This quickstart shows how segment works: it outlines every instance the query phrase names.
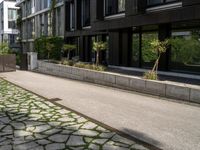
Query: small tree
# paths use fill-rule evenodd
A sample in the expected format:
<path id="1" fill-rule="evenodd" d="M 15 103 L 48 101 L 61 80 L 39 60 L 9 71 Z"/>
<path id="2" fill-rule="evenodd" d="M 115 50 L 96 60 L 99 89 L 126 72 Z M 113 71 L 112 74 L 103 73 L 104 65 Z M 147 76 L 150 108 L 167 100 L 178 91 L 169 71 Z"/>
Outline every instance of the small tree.
<path id="1" fill-rule="evenodd" d="M 67 58 L 69 61 L 70 57 L 70 52 L 76 49 L 76 45 L 70 44 L 64 44 L 63 47 L 63 52 L 66 52 L 67 54 Z"/>
<path id="2" fill-rule="evenodd" d="M 150 44 L 152 48 L 152 51 L 158 53 L 158 56 L 152 69 L 152 70 L 146 73 L 145 72 L 144 78 L 147 79 L 157 80 L 157 72 L 159 64 L 159 61 L 162 53 L 166 53 L 167 48 L 169 44 L 169 40 L 162 41 L 156 40 L 152 40 Z"/>
<path id="3" fill-rule="evenodd" d="M 96 64 L 98 67 L 99 63 L 99 61 L 100 57 L 99 59 L 100 55 L 99 54 L 101 53 L 99 52 L 107 49 L 107 42 L 99 41 L 101 42 L 94 42 L 93 45 L 93 49 L 96 53 Z"/>
<path id="4" fill-rule="evenodd" d="M 48 62 L 50 58 L 50 52 L 51 54 L 54 49 L 54 44 L 47 42 L 46 44 L 47 54 Z"/>

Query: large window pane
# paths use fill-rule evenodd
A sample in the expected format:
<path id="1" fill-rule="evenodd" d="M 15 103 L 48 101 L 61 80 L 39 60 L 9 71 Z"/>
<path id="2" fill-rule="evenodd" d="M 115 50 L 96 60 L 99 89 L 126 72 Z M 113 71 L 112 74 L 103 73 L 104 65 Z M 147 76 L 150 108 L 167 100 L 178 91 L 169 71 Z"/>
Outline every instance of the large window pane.
<path id="1" fill-rule="evenodd" d="M 200 73 L 200 29 L 198 30 L 189 30 L 177 31 L 173 31 L 172 36 L 173 37 L 171 51 L 171 68 L 172 70 L 176 70 L 190 72 L 196 72 Z"/>
<path id="2" fill-rule="evenodd" d="M 152 67 L 154 63 L 157 58 L 157 53 L 152 50 L 151 47 L 150 42 L 154 39 L 158 39 L 158 33 L 154 32 L 150 32 L 152 33 L 143 33 L 142 36 L 142 62 L 143 60 L 142 64 L 144 68 L 148 68 Z"/>
<path id="3" fill-rule="evenodd" d="M 88 26 L 90 26 L 90 0 L 82 0 L 82 25 L 83 27 Z"/>
<path id="4" fill-rule="evenodd" d="M 118 0 L 118 12 L 124 12 L 125 10 L 125 0 Z"/>
<path id="5" fill-rule="evenodd" d="M 150 6 L 161 5 L 169 3 L 181 1 L 179 0 L 147 0 L 147 5 Z"/>
<path id="6" fill-rule="evenodd" d="M 139 67 L 139 62 L 140 48 L 140 38 L 139 33 L 134 33 L 132 37 L 132 56 L 131 60 L 132 58 L 131 66 L 135 67 Z"/>
<path id="7" fill-rule="evenodd" d="M 165 1 L 163 0 L 147 0 L 147 4 L 150 5 L 154 5 L 161 4 Z"/>
<path id="8" fill-rule="evenodd" d="M 16 9 L 9 8 L 8 11 L 8 28 L 10 28 L 15 29 L 16 27 L 17 11 Z"/>
<path id="9" fill-rule="evenodd" d="M 73 30 L 74 30 L 75 26 L 75 5 L 73 0 L 70 4 L 70 29 Z"/>
<path id="10" fill-rule="evenodd" d="M 109 15 L 117 14 L 125 11 L 125 0 L 105 0 L 105 14 L 106 16 Z"/>

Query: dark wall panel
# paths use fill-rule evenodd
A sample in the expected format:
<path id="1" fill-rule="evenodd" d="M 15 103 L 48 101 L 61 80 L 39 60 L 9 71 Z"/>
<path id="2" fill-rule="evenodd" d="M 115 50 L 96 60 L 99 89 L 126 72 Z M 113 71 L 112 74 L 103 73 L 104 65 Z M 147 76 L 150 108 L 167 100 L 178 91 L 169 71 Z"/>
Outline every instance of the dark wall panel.
<path id="1" fill-rule="evenodd" d="M 80 38 L 80 48 L 79 46 L 80 52 L 80 59 L 81 61 L 85 61 L 85 57 L 84 50 L 85 50 L 84 45 L 84 37 L 82 35 Z"/>
<path id="2" fill-rule="evenodd" d="M 84 61 L 89 62 L 91 62 L 91 51 L 92 53 L 91 46 L 91 37 L 89 36 L 85 36 L 84 39 Z"/>
<path id="3" fill-rule="evenodd" d="M 170 38 L 171 36 L 171 25 L 169 24 L 163 24 L 159 25 L 159 30 L 158 28 L 159 32 L 158 30 L 159 35 L 157 36 L 159 36 L 159 40 L 164 41 L 166 39 Z M 165 52 L 167 53 L 162 54 L 160 59 L 159 66 L 159 70 L 169 70 L 168 66 L 169 66 L 170 49 L 169 49 Z"/>
<path id="4" fill-rule="evenodd" d="M 119 41 L 120 37 L 118 36 L 120 36 L 119 32 L 115 31 L 111 31 L 113 32 L 109 32 L 109 65 L 116 65 L 116 66 L 120 65 L 120 59 L 119 61 L 120 55 L 120 50 L 119 45 L 120 39 Z"/>
<path id="5" fill-rule="evenodd" d="M 126 16 L 138 14 L 138 0 L 126 0 Z"/>
<path id="6" fill-rule="evenodd" d="M 131 29 L 125 29 L 127 30 L 123 30 L 121 33 L 121 42 L 118 42 L 122 45 L 120 46 L 121 50 L 121 55 L 120 55 L 122 59 L 121 61 L 121 65 L 124 66 L 130 66 L 131 54 L 131 39 L 132 33 Z"/>
<path id="7" fill-rule="evenodd" d="M 81 0 L 77 0 L 76 7 L 76 29 L 80 30 L 82 28 L 82 24 L 81 19 L 82 21 L 81 16 L 82 18 L 81 14 L 81 10 L 82 12 L 81 7 Z"/>
<path id="8" fill-rule="evenodd" d="M 194 5 L 196 4 L 200 4 L 200 0 L 183 0 L 183 6 Z"/>
<path id="9" fill-rule="evenodd" d="M 184 7 L 179 7 L 176 9 L 167 10 L 144 13 L 142 13 L 141 12 L 143 8 L 139 8 L 141 9 L 140 11 L 138 6 L 138 11 L 141 13 L 136 14 L 130 12 L 134 10 L 132 10 L 131 5 L 129 6 L 125 6 L 129 9 L 127 10 L 128 15 L 126 15 L 126 17 L 115 19 L 103 21 L 97 21 L 93 23 L 92 29 L 95 30 L 101 31 L 102 30 L 112 30 L 126 28 L 136 26 L 140 26 L 156 24 L 162 24 L 172 22 L 176 22 L 194 20 L 200 20 L 200 5 L 200 0 L 198 0 L 199 2 L 195 1 L 191 2 L 191 4 L 188 0 L 187 3 L 188 5 Z M 195 5 L 191 5 L 194 4 L 195 2 Z M 139 2 L 142 3 L 142 2 L 143 1 Z"/>
<path id="10" fill-rule="evenodd" d="M 104 17 L 104 1 L 103 0 L 96 0 L 96 5 L 95 8 L 96 8 L 96 19 L 98 19 L 98 20 L 103 20 Z M 95 4 L 94 5 L 95 5 Z"/>

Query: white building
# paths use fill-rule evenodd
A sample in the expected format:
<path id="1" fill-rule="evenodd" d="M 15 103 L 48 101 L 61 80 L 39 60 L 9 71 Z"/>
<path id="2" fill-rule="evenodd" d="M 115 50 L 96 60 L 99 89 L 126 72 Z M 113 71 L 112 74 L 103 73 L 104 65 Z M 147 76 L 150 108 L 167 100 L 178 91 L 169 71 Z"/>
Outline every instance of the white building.
<path id="1" fill-rule="evenodd" d="M 19 32 L 17 29 L 16 21 L 17 17 L 17 10 L 18 8 L 14 5 L 16 4 L 16 0 L 0 0 L 0 42 L 8 42 L 10 46 L 10 47 L 14 48 L 17 47 L 16 42 L 16 38 Z"/>

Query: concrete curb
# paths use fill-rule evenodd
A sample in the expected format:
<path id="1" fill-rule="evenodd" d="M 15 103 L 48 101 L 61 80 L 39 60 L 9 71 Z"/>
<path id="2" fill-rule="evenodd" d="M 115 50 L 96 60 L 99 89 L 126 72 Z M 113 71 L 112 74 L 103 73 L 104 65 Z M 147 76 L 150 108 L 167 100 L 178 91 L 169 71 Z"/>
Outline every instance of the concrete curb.
<path id="1" fill-rule="evenodd" d="M 146 80 L 138 77 L 122 75 L 121 74 L 106 72 L 101 72 L 85 69 L 74 67 L 57 64 L 50 63 L 42 61 L 38 61 L 38 68 L 37 70 L 38 72 L 56 76 L 83 81 L 90 82 L 103 85 L 120 88 L 121 89 L 136 91 L 142 93 L 147 93 L 153 95 L 159 96 L 176 99 L 186 101 L 192 102 L 200 104 L 200 86 L 195 86 L 191 85 L 174 83 L 163 81 L 158 81 Z"/>

